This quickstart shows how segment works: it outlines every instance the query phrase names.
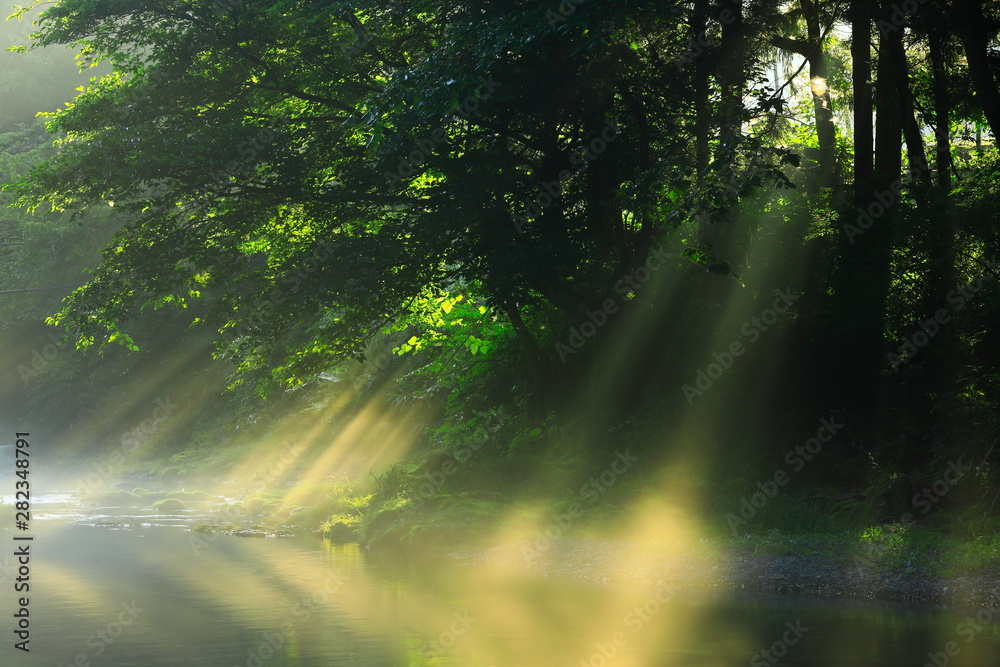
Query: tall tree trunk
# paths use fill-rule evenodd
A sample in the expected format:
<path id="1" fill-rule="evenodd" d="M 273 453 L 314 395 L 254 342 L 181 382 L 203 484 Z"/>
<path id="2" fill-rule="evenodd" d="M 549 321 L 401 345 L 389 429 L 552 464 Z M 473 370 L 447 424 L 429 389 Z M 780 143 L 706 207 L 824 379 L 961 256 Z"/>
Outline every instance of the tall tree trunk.
<path id="1" fill-rule="evenodd" d="M 952 185 L 951 170 L 950 135 L 951 106 L 948 91 L 948 78 L 945 49 L 947 36 L 942 31 L 936 30 L 929 35 L 929 49 L 932 66 L 932 84 L 935 130 L 935 160 L 937 168 L 937 182 L 942 193 L 945 197 L 950 193 Z"/>
<path id="2" fill-rule="evenodd" d="M 947 303 L 947 296 L 957 283 L 956 260 L 956 225 L 950 197 L 952 184 L 950 142 L 951 101 L 948 92 L 947 42 L 948 36 L 944 14 L 939 12 L 937 16 L 937 27 L 929 33 L 929 52 L 931 63 L 935 134 L 935 161 L 937 165 L 937 183 L 939 196 L 935 198 L 937 207 L 926 239 L 929 262 L 927 289 L 924 296 L 923 311 L 925 316 L 933 317 L 937 310 Z M 950 378 L 951 354 L 955 340 L 952 327 L 942 327 L 933 346 L 927 350 L 925 386 L 930 394 L 945 391 Z M 938 414 L 933 418 L 939 422 L 948 422 L 948 414 Z"/>
<path id="3" fill-rule="evenodd" d="M 811 46 L 811 53 L 809 58 L 810 76 L 819 151 L 819 164 L 820 170 L 818 184 L 820 188 L 829 188 L 835 184 L 836 172 L 836 128 L 834 123 L 832 102 L 829 90 L 829 69 L 822 42 L 823 36 L 821 23 L 816 4 L 811 0 L 800 0 L 807 28 L 808 40 Z"/>
<path id="4" fill-rule="evenodd" d="M 746 85 L 747 56 L 743 0 L 719 0 L 719 18 L 722 28 L 716 71 L 720 89 L 719 128 L 719 139 L 715 154 L 718 166 L 714 173 L 730 184 L 738 170 L 734 163 L 737 145 L 741 136 Z M 701 243 L 716 257 L 726 260 L 731 249 L 734 224 L 730 223 L 733 211 L 725 209 L 714 223 L 703 218 L 699 226 L 702 230 Z M 703 296 L 711 302 L 720 302 L 729 288 L 728 284 L 713 274 L 706 273 L 704 280 L 706 291 Z"/>
<path id="5" fill-rule="evenodd" d="M 963 44 L 976 97 L 994 137 L 995 142 L 1000 141 L 1000 91 L 992 71 L 988 56 L 989 38 L 986 21 L 980 0 L 953 0 L 952 24 Z"/>
<path id="6" fill-rule="evenodd" d="M 854 178 L 855 202 L 859 206 L 866 202 L 870 192 L 866 192 L 866 188 L 870 188 L 874 173 L 873 165 L 874 157 L 872 145 L 874 136 L 873 115 L 873 103 L 871 79 L 871 41 L 872 37 L 871 18 L 868 0 L 852 0 L 849 12 L 852 28 L 851 50 L 853 69 L 852 85 L 854 100 Z"/>
<path id="7" fill-rule="evenodd" d="M 884 329 L 886 306 L 891 282 L 892 228 L 902 180 L 902 117 L 898 81 L 905 73 L 899 69 L 896 55 L 901 47 L 901 31 L 889 31 L 881 37 L 877 66 L 875 93 L 876 119 L 875 124 L 874 171 L 871 190 L 866 193 L 864 211 L 868 218 L 868 229 L 856 237 L 845 264 L 852 269 L 854 286 L 847 292 L 856 298 L 854 305 L 853 359 L 856 385 L 851 393 L 858 406 L 871 409 L 882 403 L 884 389 L 878 373 L 885 363 Z"/>
<path id="8" fill-rule="evenodd" d="M 810 71 L 818 144 L 819 160 L 819 169 L 818 186 L 822 189 L 833 187 L 837 182 L 836 129 L 833 114 L 832 102 L 828 87 L 829 73 L 825 57 L 821 55 L 811 61 Z"/>
<path id="9" fill-rule="evenodd" d="M 836 184 L 836 130 L 832 102 L 828 87 L 829 75 L 828 63 L 822 52 L 806 44 L 781 37 L 774 37 L 771 41 L 775 46 L 798 53 L 806 58 L 810 66 L 810 75 L 815 123 L 818 143 L 817 160 L 819 172 L 815 184 L 820 189 L 832 187 Z"/>
<path id="10" fill-rule="evenodd" d="M 710 146 L 709 142 L 711 129 L 710 90 L 711 65 L 707 50 L 703 48 L 694 61 L 694 129 L 696 184 L 698 192 L 703 192 L 706 184 L 705 178 L 710 162 Z M 692 17 L 692 35 L 698 45 L 707 45 L 708 0 L 696 0 Z M 704 246 L 710 242 L 710 224 L 704 216 L 699 223 L 699 240 Z"/>
<path id="11" fill-rule="evenodd" d="M 903 135 L 906 143 L 910 177 L 917 185 L 923 187 L 930 187 L 930 174 L 926 158 L 926 152 L 919 126 L 916 119 L 913 94 L 910 86 L 908 61 L 901 37 L 899 39 L 886 37 L 884 41 L 884 47 L 892 50 L 891 55 L 895 61 L 895 70 L 898 74 L 896 81 L 896 93 L 898 102 Z"/>
<path id="12" fill-rule="evenodd" d="M 901 32 L 897 31 L 886 31 L 881 38 L 877 66 L 877 83 L 875 89 L 876 127 L 874 157 L 874 174 L 876 191 L 890 190 L 893 183 L 901 178 L 902 97 L 899 93 L 898 79 L 907 75 L 900 67 L 898 55 L 903 49 Z"/>
<path id="13" fill-rule="evenodd" d="M 842 324 L 830 344 L 830 378 L 838 402 L 859 415 L 872 414 L 882 394 L 879 372 L 885 360 L 883 335 L 885 311 L 890 282 L 891 236 L 892 218 L 900 187 L 902 127 L 896 81 L 899 74 L 892 46 L 886 44 L 892 33 L 882 39 L 877 67 L 875 147 L 873 152 L 866 138 L 871 136 L 871 90 L 867 83 L 869 43 L 871 18 L 864 1 L 858 0 L 852 4 L 853 36 L 852 52 L 856 63 L 854 87 L 857 97 L 855 104 L 856 122 L 855 191 L 857 209 L 845 222 L 840 240 L 838 269 L 835 281 L 837 317 Z"/>
<path id="14" fill-rule="evenodd" d="M 704 47 L 696 57 L 694 63 L 694 110 L 695 114 L 694 125 L 696 182 L 700 190 L 705 186 L 705 173 L 710 162 L 709 143 L 709 136 L 711 124 L 709 103 L 710 95 L 710 62 Z M 691 24 L 693 39 L 700 45 L 706 45 L 708 0 L 696 0 Z"/>
<path id="15" fill-rule="evenodd" d="M 802 0 L 802 8 L 807 17 L 808 40 L 804 41 L 774 35 L 769 42 L 776 47 L 796 53 L 806 58 L 810 68 L 810 76 L 814 113 L 818 143 L 817 160 L 819 172 L 814 184 L 819 189 L 832 187 L 836 182 L 836 128 L 834 123 L 832 102 L 829 90 L 829 66 L 822 47 L 822 34 L 820 29 L 819 18 L 815 13 L 814 5 L 808 0 Z"/>
<path id="16" fill-rule="evenodd" d="M 720 0 L 720 17 L 722 24 L 722 34 L 720 50 L 723 59 L 719 68 L 719 76 L 721 92 L 721 117 L 720 138 L 717 156 L 723 159 L 731 157 L 735 142 L 741 134 L 743 102 L 745 91 L 746 79 L 745 75 L 746 67 L 745 26 L 742 0 Z"/>

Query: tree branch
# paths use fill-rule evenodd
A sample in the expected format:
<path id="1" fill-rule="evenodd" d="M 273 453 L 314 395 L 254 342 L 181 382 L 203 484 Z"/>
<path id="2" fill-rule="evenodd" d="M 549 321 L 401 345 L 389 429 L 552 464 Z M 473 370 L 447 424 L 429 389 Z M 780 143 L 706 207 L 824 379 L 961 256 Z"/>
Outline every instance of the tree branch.
<path id="1" fill-rule="evenodd" d="M 77 284 L 72 284 L 57 286 L 37 288 L 26 288 L 0 291 L 0 294 L 10 294 L 25 293 L 43 291 L 49 291 L 80 287 L 88 283 L 79 283 Z"/>
<path id="2" fill-rule="evenodd" d="M 806 58 L 810 57 L 814 50 L 814 46 L 806 42 L 777 35 L 772 35 L 769 40 L 770 44 L 780 49 L 793 52 Z"/>

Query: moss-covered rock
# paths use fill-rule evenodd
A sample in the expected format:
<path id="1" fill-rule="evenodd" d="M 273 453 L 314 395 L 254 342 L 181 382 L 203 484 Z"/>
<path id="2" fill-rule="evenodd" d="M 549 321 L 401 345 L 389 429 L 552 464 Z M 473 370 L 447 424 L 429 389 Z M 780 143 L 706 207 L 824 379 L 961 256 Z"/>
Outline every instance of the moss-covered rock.
<path id="1" fill-rule="evenodd" d="M 187 509 L 186 503 L 182 500 L 178 498 L 165 498 L 152 504 L 152 508 L 158 511 L 167 512 L 174 512 Z"/>
<path id="2" fill-rule="evenodd" d="M 169 495 L 172 497 L 185 500 L 190 502 L 193 501 L 197 502 L 217 500 L 218 498 L 206 492 L 198 490 L 194 491 L 188 491 L 180 490 Z"/>
<path id="3" fill-rule="evenodd" d="M 357 516 L 347 515 L 334 515 L 323 525 L 322 530 L 323 536 L 337 543 L 341 543 L 356 542 L 358 538 L 357 531 L 359 520 Z"/>
<path id="4" fill-rule="evenodd" d="M 145 499 L 130 492 L 119 490 L 103 494 L 98 496 L 93 499 L 98 504 L 114 506 L 126 506 L 131 507 L 138 506 L 148 503 Z"/>
<path id="5" fill-rule="evenodd" d="M 138 485 L 134 482 L 128 481 L 124 481 L 111 485 L 112 491 L 125 491 L 138 494 L 137 491 L 139 490 Z"/>
<path id="6" fill-rule="evenodd" d="M 239 530 L 242 528 L 235 524 L 229 523 L 227 524 L 199 524 L 190 530 L 194 532 L 202 532 L 206 533 L 219 532 L 230 532 Z"/>
<path id="7" fill-rule="evenodd" d="M 259 511 L 265 506 L 265 501 L 261 498 L 255 496 L 245 499 L 241 504 L 242 508 L 249 511 Z"/>

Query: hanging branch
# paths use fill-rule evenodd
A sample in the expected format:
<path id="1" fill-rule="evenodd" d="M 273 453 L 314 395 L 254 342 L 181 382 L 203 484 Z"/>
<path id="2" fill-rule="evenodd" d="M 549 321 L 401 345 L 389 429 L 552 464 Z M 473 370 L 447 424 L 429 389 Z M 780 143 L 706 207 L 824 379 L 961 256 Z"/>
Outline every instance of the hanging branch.
<path id="1" fill-rule="evenodd" d="M 81 287 L 87 283 L 79 283 L 77 284 L 71 284 L 58 286 L 35 288 L 26 288 L 0 291 L 0 295 L 5 294 L 12 294 L 33 292 L 58 290 L 63 289 Z"/>

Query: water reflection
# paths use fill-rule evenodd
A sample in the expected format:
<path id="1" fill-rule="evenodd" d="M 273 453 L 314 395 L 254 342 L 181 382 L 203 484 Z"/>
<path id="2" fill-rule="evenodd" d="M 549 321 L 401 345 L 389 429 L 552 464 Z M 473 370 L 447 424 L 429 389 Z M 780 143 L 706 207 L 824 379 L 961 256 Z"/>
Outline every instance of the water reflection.
<path id="1" fill-rule="evenodd" d="M 253 667 L 357 665 L 567 666 L 768 665 L 919 665 L 939 663 L 954 666 L 997 665 L 998 631 L 992 623 L 960 627 L 967 615 L 928 608 L 752 597 L 692 597 L 667 579 L 658 586 L 613 589 L 569 581 L 535 581 L 506 569 L 377 560 L 355 545 L 334 545 L 309 535 L 277 539 L 203 535 L 131 509 L 84 511 L 65 500 L 47 505 L 46 520 L 37 520 L 31 572 L 31 654 L 14 654 L 18 667 L 65 665 Z M 0 610 L 9 619 L 15 607 L 10 556 L 6 557 Z M 115 530 L 93 525 L 97 515 L 150 524 Z M 0 650 L 5 666 L 14 651 L 11 642 Z"/>

